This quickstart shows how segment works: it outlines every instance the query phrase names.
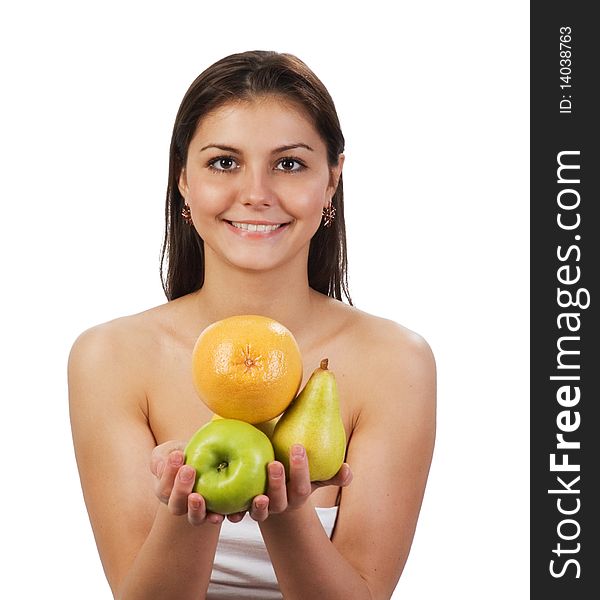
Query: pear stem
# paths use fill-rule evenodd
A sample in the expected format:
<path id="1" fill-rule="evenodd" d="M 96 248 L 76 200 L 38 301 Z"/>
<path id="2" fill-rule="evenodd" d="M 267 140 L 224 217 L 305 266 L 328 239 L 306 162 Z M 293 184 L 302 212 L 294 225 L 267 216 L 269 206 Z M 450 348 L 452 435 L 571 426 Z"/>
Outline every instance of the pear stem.
<path id="1" fill-rule="evenodd" d="M 328 368 L 328 358 L 325 358 L 321 360 L 320 364 L 320 368 L 323 370 L 327 370 Z"/>

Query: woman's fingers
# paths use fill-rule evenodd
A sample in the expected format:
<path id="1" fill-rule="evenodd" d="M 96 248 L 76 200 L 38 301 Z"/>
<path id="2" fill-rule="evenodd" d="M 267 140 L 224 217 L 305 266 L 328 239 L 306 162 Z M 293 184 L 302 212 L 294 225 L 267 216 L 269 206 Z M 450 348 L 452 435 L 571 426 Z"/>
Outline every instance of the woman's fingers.
<path id="1" fill-rule="evenodd" d="M 154 448 L 151 455 L 150 466 L 151 471 L 155 476 L 160 477 L 171 452 L 178 450 L 183 452 L 185 446 L 185 442 L 172 440 L 162 443 Z"/>
<path id="2" fill-rule="evenodd" d="M 155 493 L 161 502 L 168 504 L 177 474 L 184 461 L 183 453 L 179 450 L 175 450 L 168 455 L 163 463 L 158 465 L 157 478 L 155 485 Z"/>
<path id="3" fill-rule="evenodd" d="M 317 488 L 331 485 L 340 487 L 344 487 L 350 484 L 353 478 L 353 475 L 349 465 L 347 463 L 343 463 L 338 472 L 334 477 L 328 480 L 324 481 L 318 481 L 312 482 L 313 490 Z"/>
<path id="4" fill-rule="evenodd" d="M 225 517 L 224 515 L 217 513 L 207 512 L 206 519 L 208 521 L 211 523 L 216 524 L 220 524 L 224 521 Z"/>
<path id="5" fill-rule="evenodd" d="M 268 512 L 277 514 L 287 510 L 288 502 L 285 473 L 283 464 L 277 461 L 273 461 L 268 466 L 268 486 L 267 490 L 268 504 Z M 256 516 L 261 508 L 253 505 L 254 513 Z M 253 500 L 255 502 L 264 496 L 258 496 Z"/>
<path id="6" fill-rule="evenodd" d="M 188 497 L 192 492 L 195 480 L 196 473 L 194 468 L 188 465 L 183 465 L 178 470 L 173 485 L 168 502 L 168 506 L 171 513 L 175 515 L 185 515 L 188 511 Z"/>
<path id="7" fill-rule="evenodd" d="M 301 444 L 294 444 L 291 449 L 290 454 L 290 475 L 287 487 L 288 504 L 289 508 L 298 508 L 304 504 L 312 492 L 308 462 L 305 449 Z"/>
<path id="8" fill-rule="evenodd" d="M 200 494 L 193 492 L 188 497 L 188 510 L 187 508 L 188 521 L 194 526 L 203 524 L 207 522 L 214 524 L 221 524 L 225 517 L 223 515 L 207 511 L 205 499 Z M 243 518 L 244 513 L 238 513 L 229 516 L 237 520 Z"/>
<path id="9" fill-rule="evenodd" d="M 243 512 L 234 513 L 227 515 L 227 519 L 231 522 L 233 523 L 237 523 L 241 521 L 244 517 L 246 513 L 246 511 L 241 511 Z"/>
<path id="10" fill-rule="evenodd" d="M 156 478 L 155 489 L 155 494 L 161 502 L 167 505 L 171 514 L 180 516 L 186 515 L 191 525 L 199 525 L 208 521 L 215 524 L 221 524 L 225 516 L 207 511 L 206 502 L 201 495 L 193 491 L 196 475 L 195 468 L 184 464 L 184 455 L 183 450 L 186 443 L 174 441 L 159 445 L 153 451 L 151 461 L 151 469 Z"/>
<path id="11" fill-rule="evenodd" d="M 264 521 L 268 517 L 269 513 L 270 500 L 268 496 L 264 495 L 259 495 L 254 498 L 250 510 L 250 515 L 255 521 L 260 522 Z"/>
<path id="12" fill-rule="evenodd" d="M 187 517 L 190 524 L 195 526 L 203 524 L 205 522 L 207 513 L 204 499 L 200 494 L 192 493 L 187 496 Z"/>

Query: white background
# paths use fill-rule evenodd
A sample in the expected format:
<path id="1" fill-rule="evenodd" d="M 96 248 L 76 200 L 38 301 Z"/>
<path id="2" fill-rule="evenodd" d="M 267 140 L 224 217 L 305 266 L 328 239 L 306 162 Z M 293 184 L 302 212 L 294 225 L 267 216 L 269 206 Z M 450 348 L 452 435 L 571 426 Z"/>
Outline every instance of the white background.
<path id="1" fill-rule="evenodd" d="M 433 464 L 413 548 L 394 598 L 398 600 L 527 598 L 529 594 L 528 389 L 528 306 L 529 4 L 516 0 L 494 3 L 459 1 L 341 3 L 304 1 L 300 2 L 24 2 L 0 12 L 0 46 L 2 65 L 0 188 L 2 195 L 2 408 L 0 444 L 3 460 L 0 523 L 3 560 L 0 596 L 13 598 L 110 599 L 81 496 L 71 442 L 67 403 L 66 362 L 71 343 L 86 327 L 164 302 L 158 274 L 170 132 L 181 97 L 198 73 L 223 55 L 250 49 L 271 49 L 298 54 L 326 84 L 335 100 L 346 138 L 345 184 L 351 293 L 358 308 L 398 321 L 425 336 L 437 357 L 439 382 L 438 433 Z"/>

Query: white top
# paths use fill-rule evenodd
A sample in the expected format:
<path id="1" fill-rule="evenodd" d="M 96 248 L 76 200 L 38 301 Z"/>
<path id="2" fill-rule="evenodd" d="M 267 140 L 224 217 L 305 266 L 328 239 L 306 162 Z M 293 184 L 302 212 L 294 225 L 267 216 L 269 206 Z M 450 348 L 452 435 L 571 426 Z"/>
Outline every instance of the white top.
<path id="1" fill-rule="evenodd" d="M 211 579 L 206 598 L 210 600 L 237 600 L 254 598 L 264 600 L 283 600 L 272 565 L 257 522 L 247 514 L 240 523 L 232 523 L 226 519 L 223 522 L 217 547 Z M 331 538 L 338 510 L 338 506 L 329 508 L 316 508 L 317 514 L 327 534 Z"/>

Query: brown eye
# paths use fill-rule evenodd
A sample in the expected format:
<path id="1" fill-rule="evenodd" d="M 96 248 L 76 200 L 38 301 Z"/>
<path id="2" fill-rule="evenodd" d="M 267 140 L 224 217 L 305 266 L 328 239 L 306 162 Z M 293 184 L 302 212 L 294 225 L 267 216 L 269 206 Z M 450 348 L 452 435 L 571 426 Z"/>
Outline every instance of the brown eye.
<path id="1" fill-rule="evenodd" d="M 289 172 L 293 172 L 298 171 L 304 168 L 304 165 L 296 159 L 292 158 L 286 158 L 281 159 L 278 163 L 277 170 L 280 170 Z"/>
<path id="2" fill-rule="evenodd" d="M 234 170 L 238 166 L 235 160 L 231 157 L 226 156 L 224 157 L 219 157 L 213 160 L 209 163 L 210 167 L 218 171 L 229 171 Z"/>

